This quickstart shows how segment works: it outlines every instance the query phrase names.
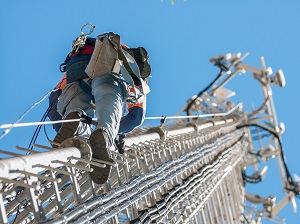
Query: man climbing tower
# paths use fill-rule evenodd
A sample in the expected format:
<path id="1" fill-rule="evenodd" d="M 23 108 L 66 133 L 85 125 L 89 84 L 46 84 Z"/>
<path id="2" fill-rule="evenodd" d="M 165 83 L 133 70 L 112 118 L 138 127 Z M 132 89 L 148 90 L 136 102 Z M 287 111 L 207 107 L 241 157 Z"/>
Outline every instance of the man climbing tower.
<path id="1" fill-rule="evenodd" d="M 121 46 L 119 36 L 113 33 L 100 35 L 96 38 L 88 37 L 82 33 L 73 43 L 72 50 L 68 55 L 65 62 L 66 80 L 66 85 L 63 89 L 57 105 L 58 112 L 67 120 L 72 119 L 79 119 L 84 114 L 90 117 L 94 117 L 94 112 L 91 101 L 95 103 L 95 114 L 98 119 L 96 129 L 90 134 L 89 141 L 93 154 L 93 158 L 104 161 L 106 166 L 103 168 L 92 165 L 93 170 L 90 174 L 93 181 L 98 184 L 103 184 L 108 180 L 111 169 L 111 164 L 114 163 L 109 150 L 118 134 L 119 128 L 122 133 L 122 127 L 126 131 L 126 127 L 120 126 L 122 114 L 122 107 L 124 102 L 129 100 L 133 103 L 141 103 L 146 93 L 144 90 L 147 85 L 140 76 L 138 67 L 134 59 L 129 54 L 125 52 Z M 65 140 L 74 136 L 79 126 L 79 121 L 63 123 L 53 141 L 57 143 L 61 143 Z M 129 91 L 130 87 L 134 90 L 134 95 Z"/>

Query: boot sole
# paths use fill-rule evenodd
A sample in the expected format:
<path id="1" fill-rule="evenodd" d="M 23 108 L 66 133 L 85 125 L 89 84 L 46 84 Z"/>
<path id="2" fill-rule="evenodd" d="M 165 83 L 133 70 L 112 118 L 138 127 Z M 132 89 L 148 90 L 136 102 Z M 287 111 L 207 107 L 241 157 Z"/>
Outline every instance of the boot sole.
<path id="1" fill-rule="evenodd" d="M 114 160 L 109 157 L 108 149 L 106 147 L 106 142 L 102 133 L 99 133 L 103 131 L 99 129 L 93 132 L 90 137 L 90 144 L 93 154 L 93 158 L 94 158 L 114 163 Z M 93 168 L 93 170 L 90 174 L 91 179 L 96 183 L 99 184 L 104 184 L 109 178 L 112 166 L 105 164 L 106 166 L 107 167 L 103 168 L 97 166 L 91 165 L 91 168 Z"/>

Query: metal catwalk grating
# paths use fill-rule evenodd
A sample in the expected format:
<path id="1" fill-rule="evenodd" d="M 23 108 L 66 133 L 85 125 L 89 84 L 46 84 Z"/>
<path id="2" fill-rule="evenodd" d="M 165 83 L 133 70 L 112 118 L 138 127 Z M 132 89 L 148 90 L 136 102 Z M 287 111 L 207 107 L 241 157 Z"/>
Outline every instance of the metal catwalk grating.
<path id="1" fill-rule="evenodd" d="M 24 156 L 28 166 L 22 173 L 19 169 L 12 171 L 7 171 L 6 179 L 1 177 L 2 181 L 5 185 L 1 194 L 5 197 L 1 209 L 3 223 L 34 223 L 40 222 L 47 223 L 164 223 L 202 223 L 209 219 L 212 223 L 216 220 L 221 220 L 225 223 L 240 222 L 243 211 L 243 192 L 240 163 L 247 143 L 243 131 L 234 129 L 237 123 L 230 120 L 228 124 L 224 122 L 217 126 L 213 126 L 197 131 L 192 127 L 180 129 L 173 135 L 167 135 L 165 139 L 153 138 L 153 132 L 148 139 L 135 144 L 127 144 L 125 154 L 114 153 L 115 166 L 113 168 L 109 181 L 104 186 L 97 186 L 89 179 L 89 159 L 80 159 L 81 155 L 76 154 L 80 150 L 71 147 L 54 151 L 34 154 L 35 158 L 41 157 L 38 164 L 32 164 L 31 155 Z M 10 164 L 19 158 L 11 158 L 0 162 Z M 229 188 L 228 181 L 235 182 L 234 189 Z M 42 165 L 43 158 L 48 155 L 48 160 Z M 49 157 L 58 156 L 60 160 Z M 83 139 L 76 139 L 83 144 Z"/>

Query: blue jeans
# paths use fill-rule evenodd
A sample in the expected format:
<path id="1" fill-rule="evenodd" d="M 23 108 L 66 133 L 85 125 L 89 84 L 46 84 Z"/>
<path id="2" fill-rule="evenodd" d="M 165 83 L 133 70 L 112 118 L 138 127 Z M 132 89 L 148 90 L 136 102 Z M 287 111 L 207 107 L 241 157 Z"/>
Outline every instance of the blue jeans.
<path id="1" fill-rule="evenodd" d="M 94 96 L 96 109 L 95 112 L 98 119 L 98 124 L 96 129 L 104 129 L 107 133 L 109 137 L 109 144 L 112 145 L 114 140 L 117 135 L 122 114 L 122 110 L 123 104 L 127 96 L 128 91 L 128 87 L 125 81 L 122 76 L 109 74 L 104 75 L 100 76 L 93 79 L 84 79 L 90 85 L 93 96 Z M 89 117 L 94 117 L 94 111 L 91 104 L 91 97 L 85 92 L 81 88 L 78 81 L 76 81 L 66 85 L 59 99 L 58 106 L 58 112 L 64 117 L 71 112 L 80 109 L 84 111 Z"/>

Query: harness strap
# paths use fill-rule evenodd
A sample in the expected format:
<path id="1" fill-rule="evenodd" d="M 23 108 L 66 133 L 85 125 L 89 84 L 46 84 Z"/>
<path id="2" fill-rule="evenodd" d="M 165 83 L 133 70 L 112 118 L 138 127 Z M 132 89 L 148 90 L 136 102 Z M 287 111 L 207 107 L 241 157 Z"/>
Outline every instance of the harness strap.
<path id="1" fill-rule="evenodd" d="M 75 81 L 85 79 L 83 78 L 88 78 L 87 74 L 85 73 L 85 69 L 89 62 L 90 57 L 89 55 L 86 55 L 82 56 L 77 56 L 81 59 L 69 65 L 67 65 L 67 83 L 70 83 Z"/>
<path id="2" fill-rule="evenodd" d="M 91 91 L 92 90 L 90 86 L 91 85 L 89 85 L 83 80 L 79 80 L 79 85 L 84 92 L 89 95 L 92 100 L 93 103 L 95 103 L 95 99 Z"/>

